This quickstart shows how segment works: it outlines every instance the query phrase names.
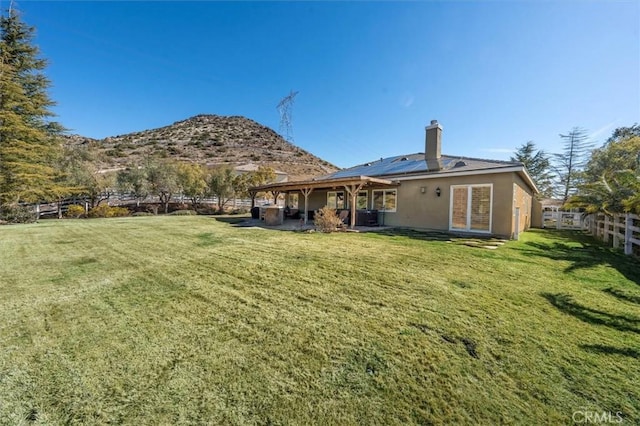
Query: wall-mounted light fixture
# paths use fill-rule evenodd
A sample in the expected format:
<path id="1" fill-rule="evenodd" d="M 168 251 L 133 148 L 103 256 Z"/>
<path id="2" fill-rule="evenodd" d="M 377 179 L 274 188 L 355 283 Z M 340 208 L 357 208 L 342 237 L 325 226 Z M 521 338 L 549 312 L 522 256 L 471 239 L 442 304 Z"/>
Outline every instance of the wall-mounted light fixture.
<path id="1" fill-rule="evenodd" d="M 435 191 L 437 196 L 440 197 L 441 195 L 441 191 L 440 187 L 437 187 Z"/>
<path id="2" fill-rule="evenodd" d="M 420 187 L 420 192 L 424 194 L 426 191 L 426 187 L 422 186 L 424 187 Z"/>

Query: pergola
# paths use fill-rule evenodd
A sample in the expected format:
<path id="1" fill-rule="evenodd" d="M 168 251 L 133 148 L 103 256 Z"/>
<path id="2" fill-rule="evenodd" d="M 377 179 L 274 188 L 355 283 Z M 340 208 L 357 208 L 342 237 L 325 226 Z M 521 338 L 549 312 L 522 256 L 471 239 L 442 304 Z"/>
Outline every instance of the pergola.
<path id="1" fill-rule="evenodd" d="M 389 180 L 365 176 L 355 176 L 353 177 L 347 177 L 317 180 L 314 179 L 310 180 L 279 183 L 273 183 L 250 188 L 250 193 L 265 192 L 271 192 L 276 200 L 280 193 L 286 193 L 296 191 L 300 191 L 303 195 L 305 199 L 304 208 L 304 223 L 307 224 L 308 212 L 308 198 L 315 189 L 331 189 L 344 188 L 350 199 L 350 227 L 354 228 L 356 220 L 356 205 L 358 192 L 364 188 L 373 187 L 394 187 L 400 184 Z"/>

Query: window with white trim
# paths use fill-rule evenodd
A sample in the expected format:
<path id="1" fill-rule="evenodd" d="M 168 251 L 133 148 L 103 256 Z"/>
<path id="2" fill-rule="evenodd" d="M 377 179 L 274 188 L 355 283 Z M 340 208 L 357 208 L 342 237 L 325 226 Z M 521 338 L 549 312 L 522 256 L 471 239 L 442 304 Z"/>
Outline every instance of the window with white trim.
<path id="1" fill-rule="evenodd" d="M 491 232 L 492 196 L 492 184 L 483 184 L 479 185 L 457 185 L 451 186 L 450 219 L 450 230 L 456 230 L 483 232 Z"/>
<path id="2" fill-rule="evenodd" d="M 397 189 L 393 189 L 389 190 L 372 190 L 372 209 L 375 210 L 390 212 L 395 212 L 397 207 Z"/>
<path id="3" fill-rule="evenodd" d="M 345 209 L 345 196 L 343 191 L 328 191 L 327 194 L 327 207 L 334 209 Z"/>

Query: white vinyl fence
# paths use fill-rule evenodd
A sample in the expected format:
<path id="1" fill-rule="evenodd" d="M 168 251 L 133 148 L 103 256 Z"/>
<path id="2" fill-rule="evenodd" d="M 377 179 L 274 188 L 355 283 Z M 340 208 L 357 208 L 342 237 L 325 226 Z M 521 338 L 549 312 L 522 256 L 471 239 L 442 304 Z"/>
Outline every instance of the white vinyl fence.
<path id="1" fill-rule="evenodd" d="M 544 227 L 566 230 L 583 230 L 588 232 L 594 237 L 615 248 L 622 248 L 625 254 L 640 256 L 640 216 L 631 213 L 608 215 L 602 213 L 598 214 L 585 215 L 584 213 L 563 211 L 556 209 L 550 209 L 543 212 Z"/>
<path id="2" fill-rule="evenodd" d="M 611 216 L 603 214 L 591 215 L 587 216 L 587 228 L 591 235 L 616 248 L 622 247 L 626 255 L 640 254 L 640 216 L 629 213 L 624 214 L 615 214 Z"/>
<path id="3" fill-rule="evenodd" d="M 583 213 L 568 211 L 562 211 L 554 207 L 555 208 L 548 208 L 543 211 L 543 228 L 550 228 L 574 230 L 578 230 L 585 229 L 585 220 Z"/>

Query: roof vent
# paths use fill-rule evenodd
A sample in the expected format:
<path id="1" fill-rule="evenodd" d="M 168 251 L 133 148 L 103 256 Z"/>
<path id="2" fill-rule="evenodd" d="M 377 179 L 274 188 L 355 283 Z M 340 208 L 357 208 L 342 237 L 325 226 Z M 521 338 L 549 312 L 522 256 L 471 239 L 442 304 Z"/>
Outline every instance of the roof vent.
<path id="1" fill-rule="evenodd" d="M 402 161 L 407 161 L 408 159 L 408 157 L 403 157 L 399 160 Z"/>
<path id="2" fill-rule="evenodd" d="M 365 163 L 364 166 L 368 167 L 368 166 L 372 165 L 369 163 Z"/>
<path id="3" fill-rule="evenodd" d="M 455 167 L 462 167 L 467 165 L 467 163 L 466 162 L 461 160 L 461 161 L 456 162 L 454 166 Z"/>

